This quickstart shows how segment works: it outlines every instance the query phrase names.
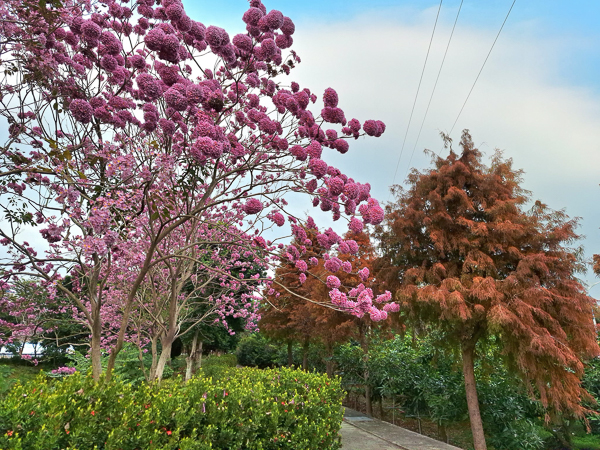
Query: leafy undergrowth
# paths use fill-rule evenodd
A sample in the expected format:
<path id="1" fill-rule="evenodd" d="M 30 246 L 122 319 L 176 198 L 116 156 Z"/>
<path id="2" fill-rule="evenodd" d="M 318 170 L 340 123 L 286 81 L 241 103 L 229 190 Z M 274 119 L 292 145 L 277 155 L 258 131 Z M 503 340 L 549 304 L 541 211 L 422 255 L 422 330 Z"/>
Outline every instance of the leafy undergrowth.
<path id="1" fill-rule="evenodd" d="M 30 365 L 20 365 L 9 363 L 0 363 L 0 396 L 2 396 L 6 393 L 18 382 L 22 384 L 32 380 L 39 374 L 42 369 L 38 365 L 38 367 Z"/>
<path id="2" fill-rule="evenodd" d="M 573 438 L 573 442 L 577 450 L 600 450 L 600 436 L 596 435 L 587 435 L 583 436 L 577 436 Z"/>

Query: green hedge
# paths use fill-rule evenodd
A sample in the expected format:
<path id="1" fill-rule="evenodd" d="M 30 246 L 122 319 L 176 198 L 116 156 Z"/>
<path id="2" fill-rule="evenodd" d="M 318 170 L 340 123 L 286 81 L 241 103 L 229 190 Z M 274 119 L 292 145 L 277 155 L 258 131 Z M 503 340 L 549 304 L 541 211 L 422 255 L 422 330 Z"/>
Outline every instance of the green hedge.
<path id="1" fill-rule="evenodd" d="M 287 369 L 267 370 L 245 368 L 222 371 L 218 380 L 197 376 L 185 384 L 178 379 L 164 381 L 160 386 L 143 384 L 139 388 L 118 380 L 99 384 L 77 373 L 60 380 L 48 380 L 42 377 L 23 386 L 17 385 L 0 403 L 0 448 L 36 450 L 71 449 L 145 449 L 203 449 L 340 449 L 338 433 L 342 420 L 341 403 L 343 395 L 338 379 L 330 379 L 323 375 Z"/>

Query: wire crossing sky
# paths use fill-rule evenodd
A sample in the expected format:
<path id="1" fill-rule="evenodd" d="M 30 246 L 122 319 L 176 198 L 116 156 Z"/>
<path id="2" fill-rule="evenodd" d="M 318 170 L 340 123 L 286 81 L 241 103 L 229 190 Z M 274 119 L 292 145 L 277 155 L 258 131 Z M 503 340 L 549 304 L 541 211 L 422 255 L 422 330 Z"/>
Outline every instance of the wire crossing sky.
<path id="1" fill-rule="evenodd" d="M 467 103 L 484 68 L 501 33 L 516 2 L 516 0 L 514 0 L 497 34 L 487 55 L 469 92 L 454 122 L 449 134 L 451 134 L 455 127 Z"/>
<path id="2" fill-rule="evenodd" d="M 392 182 L 392 186 L 395 183 L 398 170 L 405 146 L 406 141 L 417 101 L 423 78 L 426 68 L 432 43 L 434 38 L 439 16 L 442 6 L 442 0 L 441 0 L 439 6 L 436 16 L 434 25 L 428 47 L 416 92 L 411 110 L 411 112 L 406 129 L 401 149 L 396 166 Z"/>

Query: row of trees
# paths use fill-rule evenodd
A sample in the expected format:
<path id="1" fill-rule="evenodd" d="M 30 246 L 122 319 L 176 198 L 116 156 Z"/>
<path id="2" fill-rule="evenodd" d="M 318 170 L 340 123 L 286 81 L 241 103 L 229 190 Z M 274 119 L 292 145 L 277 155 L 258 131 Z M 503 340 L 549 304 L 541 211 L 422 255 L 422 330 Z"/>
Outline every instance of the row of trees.
<path id="1" fill-rule="evenodd" d="M 383 309 L 401 312 L 392 316 L 392 323 L 399 327 L 409 326 L 416 333 L 434 333 L 441 337 L 440 344 L 457 350 L 461 356 L 465 390 L 475 449 L 486 449 L 475 378 L 475 366 L 478 349 L 493 341 L 496 351 L 508 370 L 520 378 L 530 395 L 540 401 L 548 420 L 571 415 L 582 418 L 590 411 L 585 405 L 594 400 L 581 384 L 585 363 L 600 354 L 593 319 L 593 307 L 595 303 L 577 277 L 585 269 L 580 250 L 575 247 L 577 221 L 569 219 L 563 211 L 552 211 L 538 200 L 527 210 L 530 194 L 521 188 L 521 173 L 497 151 L 488 168 L 482 161 L 482 154 L 474 147 L 470 134 L 465 130 L 460 143 L 460 154 L 453 152 L 449 138 L 444 137 L 450 151 L 447 159 L 433 155 L 433 167 L 425 172 L 413 171 L 409 179 L 409 189 L 395 188 L 396 200 L 388 205 L 385 221 L 373 231 L 379 251 L 374 250 L 366 234 L 354 235 L 362 246 L 363 265 L 376 275 L 370 281 L 376 291 L 390 290 L 398 304 L 388 303 Z M 341 342 L 351 337 L 359 341 L 367 359 L 369 320 L 346 317 L 353 325 L 335 321 L 335 313 L 313 313 L 311 307 L 291 295 L 310 296 L 326 304 L 328 296 L 335 304 L 336 292 L 323 292 L 309 280 L 302 286 L 296 282 L 297 267 L 279 266 L 276 276 L 286 287 L 286 291 L 276 291 L 262 313 L 261 328 L 275 338 L 300 340 L 315 338 L 329 348 L 332 341 Z M 352 276 L 335 281 L 335 288 L 350 294 L 358 282 Z M 329 276 L 324 268 L 315 267 L 312 279 Z M 367 411 L 371 414 L 370 395 L 367 389 Z"/>

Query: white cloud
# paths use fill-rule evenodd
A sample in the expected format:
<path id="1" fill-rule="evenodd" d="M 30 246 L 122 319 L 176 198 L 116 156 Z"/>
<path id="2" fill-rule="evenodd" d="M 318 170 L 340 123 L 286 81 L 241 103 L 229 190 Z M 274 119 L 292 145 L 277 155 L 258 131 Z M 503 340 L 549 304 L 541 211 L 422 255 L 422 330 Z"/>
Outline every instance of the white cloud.
<path id="1" fill-rule="evenodd" d="M 496 147 L 505 150 L 505 156 L 514 158 L 514 167 L 525 169 L 524 187 L 532 191 L 534 199 L 539 199 L 556 209 L 565 208 L 571 217 L 581 216 L 587 254 L 600 253 L 600 216 L 594 200 L 600 198 L 600 174 L 597 169 L 600 162 L 600 99 L 591 87 L 570 85 L 558 75 L 565 72 L 560 63 L 569 52 L 569 43 L 557 45 L 558 37 L 538 37 L 539 23 L 523 23 L 510 25 L 503 31 L 452 135 L 457 144 L 461 128 L 469 128 L 477 144 L 489 156 Z M 333 160 L 344 172 L 358 180 L 371 182 L 375 196 L 384 201 L 388 198 L 388 187 L 392 181 L 428 45 L 436 10 L 428 9 L 409 24 L 386 19 L 395 16 L 384 11 L 358 17 L 346 23 L 303 25 L 295 35 L 295 48 L 303 60 L 291 77 L 320 95 L 329 85 L 336 89 L 347 118 L 382 119 L 387 125 L 386 133 L 380 138 L 362 139 L 351 145 L 350 152 L 343 156 L 334 155 Z M 411 164 L 421 170 L 429 166 L 429 158 L 421 152 L 426 147 L 436 151 L 441 149 L 440 130 L 449 131 L 459 111 L 498 30 L 463 26 L 459 21 L 432 104 Z M 396 179 L 397 183 L 404 179 L 416 137 L 450 33 L 453 17 L 447 16 L 439 24 Z"/>

